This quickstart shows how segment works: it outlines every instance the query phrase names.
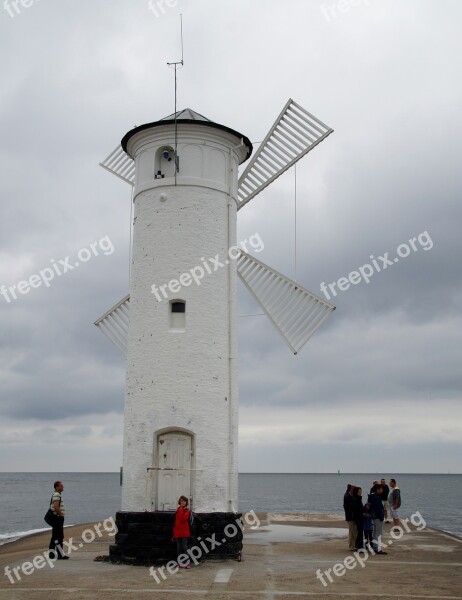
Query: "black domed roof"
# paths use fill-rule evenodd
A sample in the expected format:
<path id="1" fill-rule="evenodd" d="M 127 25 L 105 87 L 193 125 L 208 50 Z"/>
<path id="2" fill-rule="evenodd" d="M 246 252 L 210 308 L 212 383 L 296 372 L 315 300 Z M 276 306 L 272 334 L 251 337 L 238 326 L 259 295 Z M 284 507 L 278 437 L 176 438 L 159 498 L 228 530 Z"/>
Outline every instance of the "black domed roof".
<path id="1" fill-rule="evenodd" d="M 206 117 L 189 108 L 171 114 L 157 121 L 138 126 L 131 130 L 122 138 L 121 143 L 123 150 L 127 153 L 127 145 L 130 138 L 135 134 L 141 131 L 159 126 L 164 126 L 167 124 L 174 124 L 179 122 L 187 124 L 198 124 L 217 128 L 228 132 L 242 139 L 247 149 L 247 155 L 245 161 L 249 158 L 253 150 L 252 144 L 247 137 L 233 129 L 212 121 Z"/>

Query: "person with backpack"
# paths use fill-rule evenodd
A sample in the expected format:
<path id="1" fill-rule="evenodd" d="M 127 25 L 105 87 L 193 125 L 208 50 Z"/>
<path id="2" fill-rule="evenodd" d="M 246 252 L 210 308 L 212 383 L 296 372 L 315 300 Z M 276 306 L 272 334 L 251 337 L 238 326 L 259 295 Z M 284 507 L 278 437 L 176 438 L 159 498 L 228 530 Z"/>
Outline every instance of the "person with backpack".
<path id="1" fill-rule="evenodd" d="M 188 498 L 182 495 L 178 501 L 178 507 L 175 516 L 175 520 L 173 530 L 173 538 L 176 542 L 177 548 L 177 560 L 179 568 L 183 568 L 183 560 L 180 560 L 180 555 L 184 554 L 184 555 L 188 556 L 187 551 L 187 543 L 190 536 L 190 524 L 189 526 L 191 512 L 188 508 Z M 189 570 L 190 566 L 189 558 L 188 561 L 184 567 Z"/>
<path id="2" fill-rule="evenodd" d="M 392 530 L 398 532 L 400 531 L 400 524 L 399 513 L 398 509 L 400 508 L 401 504 L 401 492 L 396 483 L 396 480 L 392 478 L 390 481 L 390 486 L 391 490 L 388 498 L 390 509 L 390 513 L 393 519 L 393 523 L 394 527 Z"/>
<path id="3" fill-rule="evenodd" d="M 50 558 L 56 558 L 59 560 L 68 560 L 70 556 L 64 555 L 63 550 L 64 533 L 63 529 L 64 525 L 65 509 L 62 499 L 62 493 L 64 489 L 64 484 L 60 481 L 56 481 L 54 484 L 54 490 L 50 502 L 50 508 L 54 515 L 51 539 L 49 545 L 49 550 Z"/>

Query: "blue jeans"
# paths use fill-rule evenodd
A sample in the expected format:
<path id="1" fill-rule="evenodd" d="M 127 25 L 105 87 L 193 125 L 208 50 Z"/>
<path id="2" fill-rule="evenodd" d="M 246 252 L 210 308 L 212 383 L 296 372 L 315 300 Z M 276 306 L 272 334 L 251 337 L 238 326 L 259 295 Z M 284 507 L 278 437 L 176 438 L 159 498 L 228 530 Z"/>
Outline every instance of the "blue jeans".
<path id="1" fill-rule="evenodd" d="M 375 552 L 381 551 L 381 539 L 383 532 L 383 522 L 379 519 L 373 519 L 373 540 L 372 545 Z"/>
<path id="2" fill-rule="evenodd" d="M 186 554 L 187 556 L 187 546 L 188 538 L 176 538 L 177 552 L 177 562 L 181 554 Z M 188 563 L 189 565 L 189 561 L 188 559 Z"/>

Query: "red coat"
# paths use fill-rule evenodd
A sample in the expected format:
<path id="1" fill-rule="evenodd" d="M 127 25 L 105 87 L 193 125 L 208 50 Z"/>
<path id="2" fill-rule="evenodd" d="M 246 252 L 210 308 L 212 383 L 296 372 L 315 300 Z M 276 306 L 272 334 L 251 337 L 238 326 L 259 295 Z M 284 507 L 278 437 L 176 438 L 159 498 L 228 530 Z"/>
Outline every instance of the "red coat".
<path id="1" fill-rule="evenodd" d="M 173 538 L 186 538 L 190 537 L 190 530 L 189 523 L 190 511 L 188 508 L 178 507 L 175 517 L 175 521 L 173 529 Z"/>

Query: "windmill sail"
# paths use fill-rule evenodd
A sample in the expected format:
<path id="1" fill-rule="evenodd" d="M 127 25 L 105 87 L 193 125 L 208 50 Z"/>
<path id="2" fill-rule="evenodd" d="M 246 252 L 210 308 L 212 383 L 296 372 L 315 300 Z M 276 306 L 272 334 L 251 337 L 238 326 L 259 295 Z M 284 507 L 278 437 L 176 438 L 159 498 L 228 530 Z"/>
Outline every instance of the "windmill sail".
<path id="1" fill-rule="evenodd" d="M 129 305 L 130 297 L 128 294 L 94 323 L 119 350 L 126 356 L 127 352 L 127 345 L 129 321 Z"/>
<path id="2" fill-rule="evenodd" d="M 238 210 L 252 199 L 329 135 L 334 131 L 291 99 L 290 98 L 286 105 L 239 179 L 238 198 Z"/>
<path id="3" fill-rule="evenodd" d="M 133 186 L 135 181 L 135 167 L 134 160 L 127 155 L 120 145 L 99 165 Z"/>
<path id="4" fill-rule="evenodd" d="M 268 266 L 242 251 L 238 261 L 238 276 L 273 323 L 294 354 L 298 353 L 331 313 L 335 307 Z"/>

